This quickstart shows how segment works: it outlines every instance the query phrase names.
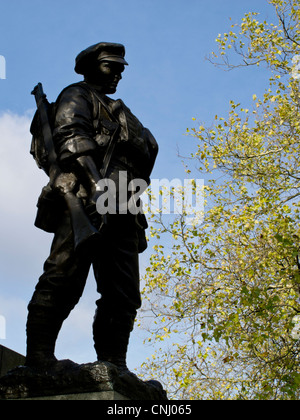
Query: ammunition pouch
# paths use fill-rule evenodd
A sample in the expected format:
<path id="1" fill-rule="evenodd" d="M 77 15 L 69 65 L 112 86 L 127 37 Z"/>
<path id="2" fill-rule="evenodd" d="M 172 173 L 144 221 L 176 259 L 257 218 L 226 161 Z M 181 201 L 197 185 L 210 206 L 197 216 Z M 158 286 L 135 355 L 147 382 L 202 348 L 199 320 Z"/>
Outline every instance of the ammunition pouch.
<path id="1" fill-rule="evenodd" d="M 35 223 L 34 223 L 36 227 L 45 231 L 49 233 L 55 233 L 61 217 L 66 207 L 63 198 L 53 191 L 49 184 L 43 188 L 37 204 L 38 211 L 36 216 Z"/>

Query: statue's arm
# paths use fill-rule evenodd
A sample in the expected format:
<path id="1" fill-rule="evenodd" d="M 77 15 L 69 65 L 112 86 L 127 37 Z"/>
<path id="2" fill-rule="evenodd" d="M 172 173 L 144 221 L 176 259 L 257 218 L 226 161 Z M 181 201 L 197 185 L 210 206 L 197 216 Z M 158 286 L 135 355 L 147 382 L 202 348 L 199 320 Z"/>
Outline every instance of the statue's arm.
<path id="1" fill-rule="evenodd" d="M 88 92 L 79 86 L 72 86 L 65 90 L 59 98 L 57 104 L 54 130 L 53 137 L 56 151 L 60 165 L 68 172 L 74 172 L 81 183 L 85 186 L 92 196 L 96 194 L 98 182 L 101 178 L 93 157 L 95 150 L 97 146 L 94 140 L 95 133 L 94 128 L 94 105 Z"/>
<path id="2" fill-rule="evenodd" d="M 94 140 L 93 113 L 93 104 L 87 91 L 79 86 L 71 86 L 63 91 L 57 101 L 55 119 L 53 134 L 53 139 L 59 162 L 63 166 L 67 167 L 73 164 L 78 157 L 84 155 L 92 154 L 96 148 L 96 144 Z"/>

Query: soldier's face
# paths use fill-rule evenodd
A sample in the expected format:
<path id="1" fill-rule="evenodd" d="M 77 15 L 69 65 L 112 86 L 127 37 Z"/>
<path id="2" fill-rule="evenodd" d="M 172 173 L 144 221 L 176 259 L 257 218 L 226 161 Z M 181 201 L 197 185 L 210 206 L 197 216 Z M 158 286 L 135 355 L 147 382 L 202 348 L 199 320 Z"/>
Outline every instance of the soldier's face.
<path id="1" fill-rule="evenodd" d="M 122 78 L 122 74 L 125 68 L 123 64 L 117 62 L 107 61 L 101 61 L 98 65 L 95 75 L 97 79 L 97 84 L 102 86 L 103 90 L 103 93 L 110 94 L 115 93 L 119 82 Z"/>

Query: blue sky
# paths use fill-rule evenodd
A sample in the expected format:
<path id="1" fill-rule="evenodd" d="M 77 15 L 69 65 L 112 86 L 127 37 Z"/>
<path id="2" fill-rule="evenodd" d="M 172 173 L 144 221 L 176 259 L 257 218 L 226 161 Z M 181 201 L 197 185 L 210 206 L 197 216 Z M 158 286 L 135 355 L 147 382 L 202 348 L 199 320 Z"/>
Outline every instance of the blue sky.
<path id="1" fill-rule="evenodd" d="M 48 181 L 29 155 L 30 142 L 29 125 L 35 106 L 34 99 L 30 92 L 37 82 L 41 81 L 50 101 L 54 100 L 64 87 L 81 79 L 73 70 L 76 55 L 88 46 L 101 41 L 121 42 L 126 46 L 126 59 L 129 63 L 114 99 L 120 97 L 153 133 L 161 147 L 153 177 L 166 178 L 185 177 L 178 153 L 187 154 L 193 149 L 195 139 L 185 136 L 186 128 L 194 126 L 193 118 L 211 124 L 215 115 L 227 115 L 230 99 L 249 104 L 254 93 L 260 94 L 266 86 L 266 72 L 256 69 L 241 69 L 228 73 L 215 67 L 205 59 L 217 47 L 215 41 L 219 33 L 228 32 L 231 22 L 238 23 L 246 12 L 253 11 L 261 12 L 261 19 L 274 20 L 274 10 L 266 0 L 91 0 L 54 0 L 47 2 L 36 0 L 2 0 L 0 11 L 0 54 L 6 59 L 6 80 L 0 80 L 0 212 L 0 315 L 6 318 L 6 339 L 0 339 L 0 343 L 21 353 L 25 353 L 25 334 L 26 308 L 49 251 L 51 235 L 38 231 L 33 225 L 36 201 L 42 187 Z M 90 275 L 84 297 L 63 328 L 57 346 L 57 356 L 80 362 L 89 362 L 95 360 L 90 327 L 97 297 L 93 280 Z M 135 331 L 132 338 L 129 355 L 129 366 L 134 370 L 152 351 L 142 344 L 143 332 Z M 147 264 L 148 253 L 140 259 L 142 270 Z"/>

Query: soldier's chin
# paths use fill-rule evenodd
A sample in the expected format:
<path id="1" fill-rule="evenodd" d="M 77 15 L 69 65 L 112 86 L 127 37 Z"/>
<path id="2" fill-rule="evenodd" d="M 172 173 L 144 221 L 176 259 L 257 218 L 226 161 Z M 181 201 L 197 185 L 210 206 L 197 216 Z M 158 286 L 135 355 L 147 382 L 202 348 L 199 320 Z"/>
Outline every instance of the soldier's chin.
<path id="1" fill-rule="evenodd" d="M 109 86 L 106 88 L 106 92 L 107 94 L 111 94 L 116 93 L 117 89 L 117 86 L 113 85 L 114 86 Z"/>

